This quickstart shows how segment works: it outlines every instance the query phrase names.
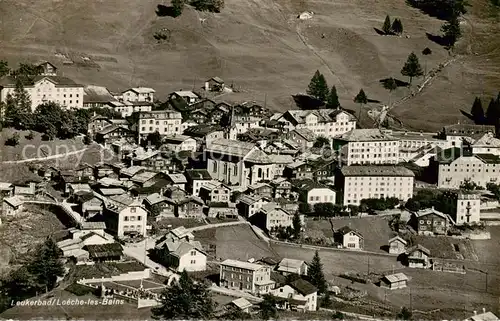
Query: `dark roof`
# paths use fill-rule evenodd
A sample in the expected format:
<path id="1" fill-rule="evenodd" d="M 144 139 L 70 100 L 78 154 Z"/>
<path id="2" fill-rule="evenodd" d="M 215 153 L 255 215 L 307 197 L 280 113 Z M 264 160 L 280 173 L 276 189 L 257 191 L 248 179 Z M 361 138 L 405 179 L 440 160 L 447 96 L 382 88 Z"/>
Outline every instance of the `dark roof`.
<path id="1" fill-rule="evenodd" d="M 114 101 L 115 99 L 113 96 L 106 87 L 91 85 L 89 85 L 84 88 L 84 98 L 83 96 L 84 103 L 101 102 L 105 102 Z"/>
<path id="2" fill-rule="evenodd" d="M 260 261 L 268 265 L 277 265 L 280 261 L 279 259 L 272 257 L 263 257 L 263 258 L 258 261 Z"/>
<path id="3" fill-rule="evenodd" d="M 184 131 L 184 135 L 186 135 L 196 137 L 203 137 L 207 135 L 216 131 L 221 131 L 222 129 L 223 128 L 217 125 L 210 125 L 202 124 L 204 125 L 193 126 L 188 128 Z"/>
<path id="4" fill-rule="evenodd" d="M 34 78 L 34 83 L 35 83 L 45 78 L 46 78 L 57 85 L 58 86 L 78 86 L 83 87 L 83 85 L 80 85 L 76 83 L 71 79 L 66 77 L 58 76 L 49 76 L 39 75 Z"/>
<path id="5" fill-rule="evenodd" d="M 79 200 L 82 202 L 86 202 L 94 198 L 94 194 L 92 192 L 80 191 L 76 193 L 79 197 Z"/>
<path id="6" fill-rule="evenodd" d="M 209 205 L 209 207 L 220 208 L 226 208 L 230 207 L 229 203 L 227 202 L 210 202 Z"/>
<path id="7" fill-rule="evenodd" d="M 298 280 L 291 282 L 289 285 L 303 295 L 308 295 L 314 293 L 318 291 L 316 287 L 307 281 L 303 279 L 298 279 Z"/>
<path id="8" fill-rule="evenodd" d="M 430 256 L 430 250 L 429 250 L 420 244 L 417 244 L 407 249 L 406 253 L 409 254 L 410 254 L 418 250 L 423 252 L 424 253 L 428 256 Z"/>
<path id="9" fill-rule="evenodd" d="M 414 173 L 410 170 L 402 166 L 386 165 L 353 165 L 342 167 L 341 171 L 343 176 L 381 176 L 383 177 L 392 176 L 413 177 Z"/>
<path id="10" fill-rule="evenodd" d="M 456 124 L 452 125 L 448 125 L 443 128 L 443 132 L 447 135 L 458 135 L 462 136 L 482 134 L 489 132 L 495 133 L 495 126 L 491 125 L 484 125 L 464 124 Z"/>
<path id="11" fill-rule="evenodd" d="M 443 150 L 440 152 L 436 154 L 435 158 L 438 163 L 443 163 L 448 164 L 459 158 L 459 157 L 463 155 L 465 156 L 469 154 L 464 150 L 458 147 L 453 147 L 455 148 L 450 148 Z"/>
<path id="12" fill-rule="evenodd" d="M 91 258 L 100 258 L 113 257 L 122 256 L 123 254 L 123 249 L 120 243 L 113 243 L 109 244 L 93 245 L 87 245 L 85 246 L 87 251 L 88 251 Z"/>
<path id="13" fill-rule="evenodd" d="M 490 164 L 499 164 L 500 162 L 500 157 L 496 155 L 490 154 L 476 154 L 475 156 L 484 162 Z"/>
<path id="14" fill-rule="evenodd" d="M 353 232 L 357 234 L 358 236 L 362 238 L 362 235 L 357 230 L 353 229 L 352 228 L 348 226 L 344 226 L 344 227 L 338 229 L 337 232 L 342 234 L 343 235 L 347 234 L 348 233 Z"/>
<path id="15" fill-rule="evenodd" d="M 188 180 L 212 180 L 212 178 L 208 171 L 205 169 L 189 169 L 185 171 L 185 175 Z"/>
<path id="16" fill-rule="evenodd" d="M 279 273 L 274 271 L 271 271 L 271 275 L 270 277 L 272 281 L 274 281 L 278 284 L 282 285 L 286 284 L 286 277 Z"/>

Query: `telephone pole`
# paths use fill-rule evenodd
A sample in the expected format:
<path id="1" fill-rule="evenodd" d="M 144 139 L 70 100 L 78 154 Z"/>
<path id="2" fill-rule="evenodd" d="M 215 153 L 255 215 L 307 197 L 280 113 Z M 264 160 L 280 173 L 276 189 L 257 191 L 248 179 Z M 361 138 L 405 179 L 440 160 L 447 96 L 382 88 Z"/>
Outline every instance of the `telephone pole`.
<path id="1" fill-rule="evenodd" d="M 370 273 L 370 257 L 368 257 L 367 264 L 367 270 L 368 274 L 367 272 L 368 276 Z"/>

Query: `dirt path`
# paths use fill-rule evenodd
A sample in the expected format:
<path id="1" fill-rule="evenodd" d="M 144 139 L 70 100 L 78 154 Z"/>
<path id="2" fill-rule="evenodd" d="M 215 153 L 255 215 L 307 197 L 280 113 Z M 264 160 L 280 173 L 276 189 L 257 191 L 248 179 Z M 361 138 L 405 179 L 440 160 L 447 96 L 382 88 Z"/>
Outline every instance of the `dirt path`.
<path id="1" fill-rule="evenodd" d="M 60 158 L 62 157 L 74 155 L 87 151 L 90 148 L 86 148 L 79 150 L 62 154 L 58 154 L 45 157 L 34 158 L 18 160 L 14 161 L 4 161 L 0 162 L 0 164 L 16 164 L 29 162 L 38 161 L 43 161 Z"/>
<path id="2" fill-rule="evenodd" d="M 315 48 L 307 42 L 305 37 L 302 33 L 301 28 L 301 22 L 299 21 L 296 26 L 296 33 L 301 41 L 314 55 L 318 57 L 326 68 L 330 71 L 331 75 L 337 79 L 339 84 L 341 85 L 345 92 L 349 92 L 345 85 L 344 84 L 331 68 L 324 58 L 323 58 Z"/>

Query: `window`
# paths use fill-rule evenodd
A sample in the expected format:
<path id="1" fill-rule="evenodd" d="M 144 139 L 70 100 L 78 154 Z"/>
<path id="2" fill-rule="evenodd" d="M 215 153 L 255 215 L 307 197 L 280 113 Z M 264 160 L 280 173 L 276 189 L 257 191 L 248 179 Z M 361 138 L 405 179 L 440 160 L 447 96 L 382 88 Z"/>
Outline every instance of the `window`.
<path id="1" fill-rule="evenodd" d="M 140 221 L 142 220 L 142 217 L 141 216 L 137 216 L 137 220 Z"/>
<path id="2" fill-rule="evenodd" d="M 136 208 L 134 207 L 133 206 L 130 210 L 131 213 L 136 213 Z"/>
<path id="3" fill-rule="evenodd" d="M 124 219 L 124 221 L 129 221 L 129 217 L 127 216 L 125 216 Z"/>
<path id="4" fill-rule="evenodd" d="M 196 256 L 196 250 L 195 252 L 194 250 L 190 252 L 191 257 L 192 256 Z"/>
<path id="5" fill-rule="evenodd" d="M 218 165 L 216 161 L 214 161 L 213 166 L 213 172 L 216 173 L 217 173 L 218 167 Z"/>

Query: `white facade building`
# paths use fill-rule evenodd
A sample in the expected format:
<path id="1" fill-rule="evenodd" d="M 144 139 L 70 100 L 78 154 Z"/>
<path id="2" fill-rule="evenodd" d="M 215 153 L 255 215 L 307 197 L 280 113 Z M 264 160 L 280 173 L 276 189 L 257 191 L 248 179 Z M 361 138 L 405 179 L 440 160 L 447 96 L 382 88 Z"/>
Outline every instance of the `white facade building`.
<path id="1" fill-rule="evenodd" d="M 104 199 L 105 205 L 105 213 L 106 227 L 115 233 L 117 237 L 121 238 L 129 234 L 137 234 L 141 236 L 146 236 L 147 215 L 147 211 L 142 207 L 140 202 L 126 195 L 119 195 Z"/>
<path id="2" fill-rule="evenodd" d="M 395 197 L 402 201 L 406 201 L 413 196 L 414 178 L 414 173 L 405 167 L 397 166 L 386 166 L 344 166 L 341 170 L 342 178 L 338 180 L 340 186 L 343 190 L 343 205 L 359 205 L 362 199 Z"/>
<path id="3" fill-rule="evenodd" d="M 166 136 L 164 140 L 165 144 L 165 147 L 169 149 L 170 150 L 177 152 L 186 151 L 190 151 L 195 152 L 197 148 L 197 144 L 196 140 L 188 136 L 182 135 L 177 135 L 173 136 Z"/>
<path id="4" fill-rule="evenodd" d="M 378 129 L 355 129 L 334 138 L 334 148 L 341 148 L 341 161 L 349 166 L 356 164 L 397 164 L 399 160 L 399 141 L 398 139 L 387 134 Z"/>
<path id="5" fill-rule="evenodd" d="M 236 131 L 237 134 L 242 134 L 253 128 L 259 128 L 260 124 L 261 118 L 257 117 L 247 116 L 234 116 L 233 121 Z"/>
<path id="6" fill-rule="evenodd" d="M 345 111 L 339 109 L 335 110 L 329 109 L 319 109 L 315 110 L 289 110 L 276 119 L 280 122 L 284 122 L 287 129 L 292 130 L 298 128 L 305 128 L 311 130 L 315 135 L 320 136 L 331 137 L 345 133 L 356 128 L 356 118 Z"/>
<path id="7" fill-rule="evenodd" d="M 157 132 L 163 136 L 167 136 L 180 135 L 182 132 L 182 117 L 181 113 L 175 111 L 159 110 L 158 111 L 142 112 L 139 115 L 139 120 L 138 129 L 140 137 L 144 137 L 151 133 Z"/>
<path id="8" fill-rule="evenodd" d="M 33 112 L 38 105 L 49 102 L 54 102 L 66 108 L 83 108 L 84 92 L 84 86 L 76 83 L 71 79 L 57 75 L 57 69 L 51 64 L 47 62 L 40 65 L 43 70 L 41 75 L 36 76 L 31 84 L 24 84 L 24 89 L 28 94 L 31 100 L 31 108 Z M 8 76 L 2 79 L 0 83 L 0 101 L 5 102 L 9 94 L 13 96 L 16 86 L 16 80 Z"/>
<path id="9" fill-rule="evenodd" d="M 460 225 L 474 223 L 478 223 L 480 220 L 480 211 L 481 203 L 480 196 L 476 194 L 469 194 L 459 193 L 457 196 L 457 207 L 455 221 L 456 225 Z"/>
<path id="10" fill-rule="evenodd" d="M 500 157 L 500 139 L 496 138 L 492 132 L 489 132 L 485 134 L 471 145 L 473 154 L 492 154 Z"/>
<path id="11" fill-rule="evenodd" d="M 143 87 L 138 87 L 134 88 L 131 88 L 126 90 L 122 93 L 123 101 L 138 102 L 153 102 L 154 100 L 154 96 L 155 90 L 151 88 Z"/>

